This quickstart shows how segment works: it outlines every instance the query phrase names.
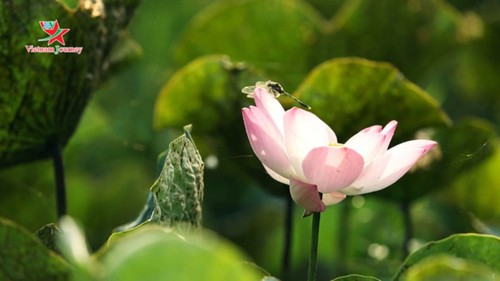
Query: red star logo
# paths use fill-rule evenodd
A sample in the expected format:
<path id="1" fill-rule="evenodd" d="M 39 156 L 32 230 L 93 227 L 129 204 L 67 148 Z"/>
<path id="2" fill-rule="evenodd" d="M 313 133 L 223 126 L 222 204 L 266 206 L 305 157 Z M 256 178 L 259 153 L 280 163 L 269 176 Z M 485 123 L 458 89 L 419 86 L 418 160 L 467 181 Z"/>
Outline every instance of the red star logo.
<path id="1" fill-rule="evenodd" d="M 44 26 L 44 22 L 42 21 L 39 22 L 41 26 L 43 31 L 49 35 L 49 37 L 37 40 L 40 41 L 48 41 L 48 45 L 50 45 L 56 41 L 57 41 L 63 45 L 65 45 L 65 41 L 64 40 L 63 35 L 70 31 L 70 29 L 60 28 L 57 20 L 56 20 L 53 27 L 50 29 L 46 29 Z"/>

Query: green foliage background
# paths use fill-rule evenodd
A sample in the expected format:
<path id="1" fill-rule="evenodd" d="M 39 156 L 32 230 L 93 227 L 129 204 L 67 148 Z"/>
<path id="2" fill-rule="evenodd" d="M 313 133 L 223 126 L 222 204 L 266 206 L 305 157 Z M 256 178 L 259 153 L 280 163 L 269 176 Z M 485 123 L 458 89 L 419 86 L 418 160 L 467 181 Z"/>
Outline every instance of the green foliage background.
<path id="1" fill-rule="evenodd" d="M 241 93 L 241 101 L 229 104 L 219 95 L 215 102 L 209 97 L 204 98 L 221 107 L 227 118 L 211 121 L 203 116 L 217 116 L 220 107 L 194 108 L 195 114 L 176 123 L 163 124 L 157 119 L 167 83 L 177 71 L 201 56 L 227 54 L 232 61 L 246 61 L 249 70 L 239 77 L 236 86 L 229 83 L 234 80 L 209 63 L 208 79 L 215 83 L 197 85 L 197 93 L 222 91 L 226 87 L 235 91 L 255 80 L 276 79 L 320 114 L 331 116 L 327 105 L 320 103 L 314 91 L 314 78 L 307 75 L 318 65 L 334 58 L 355 57 L 390 63 L 404 75 L 404 79 L 391 66 L 382 66 L 389 73 L 395 73 L 397 83 L 416 83 L 416 92 L 428 92 L 448 115 L 453 125 L 435 135 L 441 144 L 442 162 L 432 166 L 427 176 L 409 175 L 400 183 L 377 195 L 351 198 L 324 213 L 320 237 L 320 276 L 324 279 L 352 272 L 390 278 L 405 257 L 402 252 L 404 225 L 398 202 L 405 197 L 398 192 L 406 188 L 412 191 L 412 213 L 415 233 L 411 243 L 416 247 L 428 241 L 441 239 L 457 232 L 500 233 L 500 178 L 497 171 L 500 165 L 499 139 L 496 135 L 500 130 L 500 5 L 495 1 L 209 1 L 207 0 L 141 2 L 127 32 L 140 45 L 142 55 L 100 84 L 100 89 L 95 92 L 65 150 L 69 213 L 83 224 L 91 249 L 98 249 L 107 240 L 113 228 L 135 218 L 146 200 L 147 191 L 157 177 L 156 157 L 182 130 L 182 125 L 193 122 L 193 136 L 203 156 L 217 155 L 219 164 L 217 169 L 206 169 L 203 225 L 237 243 L 258 265 L 279 276 L 286 188 L 266 177 L 243 135 L 243 125 L 238 110 L 231 111 L 236 103 L 238 109 L 247 102 Z M 30 232 L 56 220 L 51 162 L 45 160 L 0 169 L 0 215 L 26 227 Z M 310 220 L 300 219 L 302 210 L 295 209 L 294 244 L 292 249 L 292 265 L 301 280 L 306 267 Z M 355 122 L 359 127 L 348 127 L 350 120 L 338 120 L 342 139 L 372 122 L 365 119 Z M 393 108 L 376 107 L 380 112 L 380 125 Z M 192 104 L 173 106 L 171 109 L 186 112 Z M 328 81 L 333 89 L 346 89 L 347 86 Z M 398 141 L 408 138 L 414 130 L 408 130 Z M 184 85 L 184 91 L 195 90 L 191 84 Z M 402 122 L 398 130 L 406 130 Z M 282 100 L 288 106 L 293 105 L 285 99 Z"/>

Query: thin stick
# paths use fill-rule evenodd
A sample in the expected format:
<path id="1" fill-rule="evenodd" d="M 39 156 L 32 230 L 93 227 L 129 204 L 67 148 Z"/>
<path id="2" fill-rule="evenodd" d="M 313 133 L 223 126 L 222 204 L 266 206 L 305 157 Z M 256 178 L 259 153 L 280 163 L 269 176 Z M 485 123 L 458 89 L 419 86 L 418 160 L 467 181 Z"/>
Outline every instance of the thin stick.
<path id="1" fill-rule="evenodd" d="M 57 215 L 59 219 L 65 215 L 67 211 L 66 194 L 65 180 L 64 173 L 64 168 L 61 148 L 59 144 L 55 143 L 52 147 L 53 165 L 54 169 L 56 201 Z"/>

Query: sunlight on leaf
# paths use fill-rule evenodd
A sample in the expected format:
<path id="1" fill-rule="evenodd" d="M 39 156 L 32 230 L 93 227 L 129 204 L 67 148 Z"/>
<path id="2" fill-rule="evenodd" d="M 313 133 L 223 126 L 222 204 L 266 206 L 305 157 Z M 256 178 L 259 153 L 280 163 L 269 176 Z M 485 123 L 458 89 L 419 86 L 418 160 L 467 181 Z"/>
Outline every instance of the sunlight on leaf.
<path id="1" fill-rule="evenodd" d="M 420 262 L 409 268 L 402 279 L 406 281 L 453 281 L 457 280 L 484 281 L 496 281 L 500 272 L 496 271 L 489 267 L 483 264 L 464 259 L 457 258 L 446 254 L 442 254 L 425 258 Z"/>
<path id="2" fill-rule="evenodd" d="M 71 217 L 66 216 L 61 218 L 60 223 L 62 231 L 60 237 L 60 241 L 62 249 L 63 254 L 66 259 L 70 261 L 74 264 L 83 264 L 88 263 L 90 255 L 88 247 L 85 236 L 83 231 Z"/>
<path id="3" fill-rule="evenodd" d="M 426 258 L 436 255 L 443 254 L 481 264 L 492 269 L 493 270 L 500 271 L 500 238 L 495 236 L 475 234 L 456 234 L 442 240 L 430 243 L 410 255 L 405 261 L 403 265 L 393 280 L 401 280 L 402 276 L 412 267 L 419 263 Z"/>
<path id="4" fill-rule="evenodd" d="M 245 258 L 234 246 L 210 233 L 204 232 L 201 236 L 197 234 L 187 235 L 180 235 L 167 229 L 154 226 L 143 226 L 115 241 L 101 251 L 101 256 L 99 257 L 106 272 L 102 280 L 118 280 L 122 281 L 135 280 L 153 281 L 160 280 L 190 280 L 194 279 L 203 281 L 224 280 L 254 281 L 260 279 L 252 266 L 246 264 Z"/>

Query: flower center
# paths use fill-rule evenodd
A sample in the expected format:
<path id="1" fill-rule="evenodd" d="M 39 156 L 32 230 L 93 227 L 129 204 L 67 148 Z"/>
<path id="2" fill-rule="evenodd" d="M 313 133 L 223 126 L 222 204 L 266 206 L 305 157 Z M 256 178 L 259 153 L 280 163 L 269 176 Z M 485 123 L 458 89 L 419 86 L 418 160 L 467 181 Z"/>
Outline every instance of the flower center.
<path id="1" fill-rule="evenodd" d="M 328 146 L 337 147 L 343 147 L 344 145 L 345 144 L 337 143 L 329 143 Z"/>

